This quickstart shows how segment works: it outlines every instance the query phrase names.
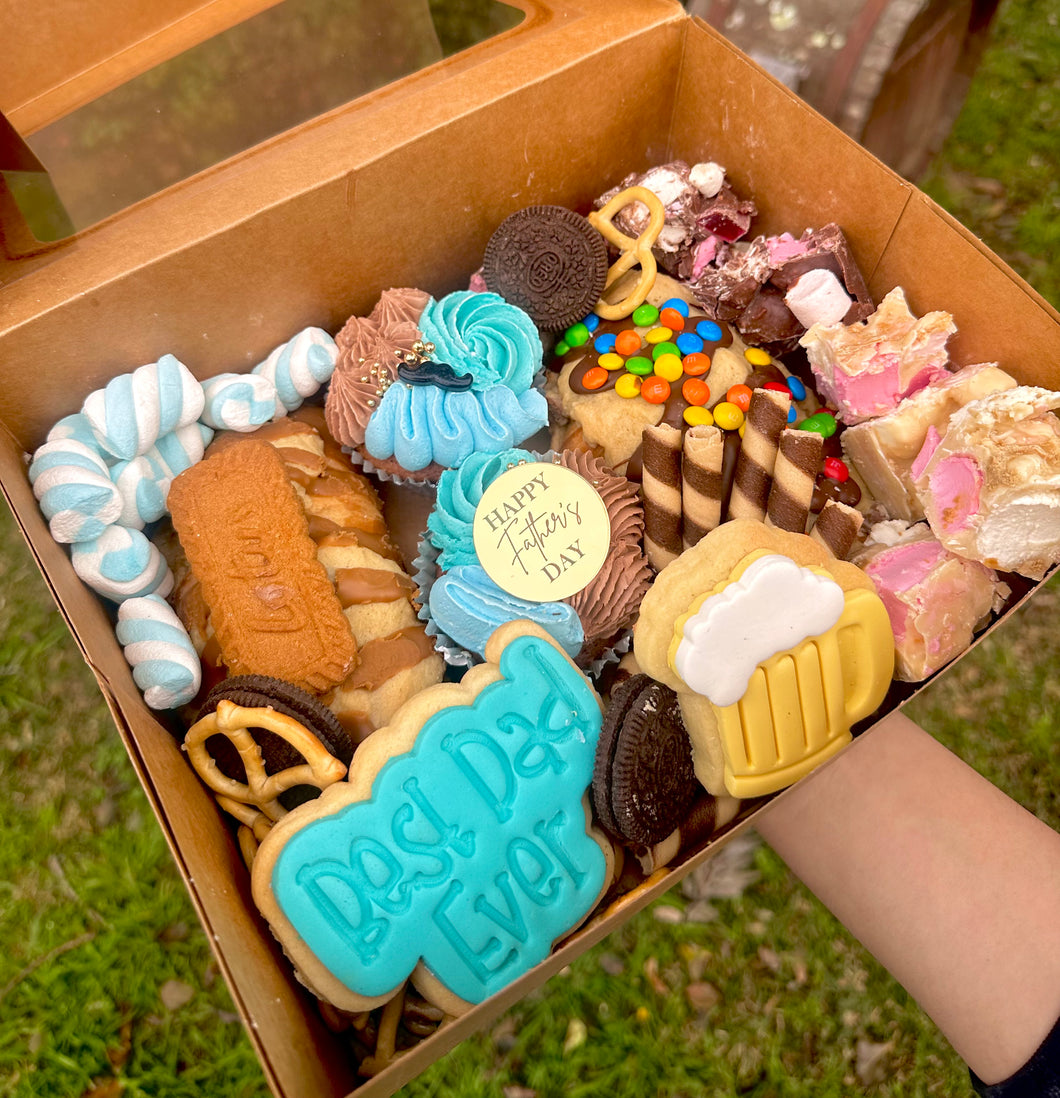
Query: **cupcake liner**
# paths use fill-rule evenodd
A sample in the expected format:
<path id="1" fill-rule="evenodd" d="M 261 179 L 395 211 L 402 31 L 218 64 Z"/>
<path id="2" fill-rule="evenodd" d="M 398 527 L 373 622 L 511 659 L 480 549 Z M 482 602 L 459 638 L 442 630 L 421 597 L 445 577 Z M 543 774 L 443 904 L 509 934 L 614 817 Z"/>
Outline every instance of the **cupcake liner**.
<path id="1" fill-rule="evenodd" d="M 380 468 L 370 458 L 354 448 L 343 446 L 342 449 L 353 465 L 366 474 L 371 474 L 377 481 L 390 483 L 396 486 L 406 485 L 416 488 L 435 488 L 442 469 L 437 476 L 423 476 L 411 472 L 403 475 Z"/>
<path id="2" fill-rule="evenodd" d="M 412 564 L 413 574 L 421 592 L 419 616 L 424 623 L 426 631 L 434 640 L 436 648 L 450 666 L 465 669 L 483 661 L 477 654 L 466 649 L 441 629 L 430 613 L 429 602 L 430 591 L 440 572 L 437 564 L 441 550 L 431 542 L 428 532 L 421 536 L 416 559 Z M 589 660 L 580 654 L 574 661 L 581 670 L 594 679 L 598 678 L 606 667 L 619 662 L 632 646 L 632 628 L 620 632 L 610 645 L 599 650 L 597 642 L 586 646 L 593 655 Z M 560 464 L 560 451 L 550 449 L 543 451 L 527 451 L 534 463 Z"/>
<path id="3" fill-rule="evenodd" d="M 483 661 L 478 655 L 464 648 L 440 629 L 430 613 L 429 600 L 430 592 L 439 574 L 437 560 L 440 552 L 424 533 L 419 540 L 417 555 L 411 565 L 412 576 L 419 589 L 419 603 L 418 616 L 424 623 L 427 634 L 433 639 L 436 649 L 443 657 L 448 666 L 465 669 Z"/>

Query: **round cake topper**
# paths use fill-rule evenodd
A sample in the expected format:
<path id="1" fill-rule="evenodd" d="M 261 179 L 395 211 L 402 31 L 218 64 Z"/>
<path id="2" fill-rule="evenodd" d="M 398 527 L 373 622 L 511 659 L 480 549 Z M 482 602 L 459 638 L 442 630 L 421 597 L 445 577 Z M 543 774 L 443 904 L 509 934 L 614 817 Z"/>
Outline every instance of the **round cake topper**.
<path id="1" fill-rule="evenodd" d="M 474 545 L 479 561 L 491 579 L 511 595 L 535 602 L 555 602 L 571 596 L 589 584 L 597 576 L 609 552 L 611 531 L 607 507 L 592 484 L 567 467 L 546 462 L 525 462 L 512 467 L 487 486 L 476 509 L 472 527 Z"/>
<path id="2" fill-rule="evenodd" d="M 551 331 L 560 331 L 579 321 L 592 311 L 604 290 L 608 266 L 607 246 L 602 235 L 583 217 L 565 206 L 529 206 L 508 216 L 497 228 L 488 243 L 483 257 L 483 277 L 489 289 L 525 311 L 539 327 Z"/>

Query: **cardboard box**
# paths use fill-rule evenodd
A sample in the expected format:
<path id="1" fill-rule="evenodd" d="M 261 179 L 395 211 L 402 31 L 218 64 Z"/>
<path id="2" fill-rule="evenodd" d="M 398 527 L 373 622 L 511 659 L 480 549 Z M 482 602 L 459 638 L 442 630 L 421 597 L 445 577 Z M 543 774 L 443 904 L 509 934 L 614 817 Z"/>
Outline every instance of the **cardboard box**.
<path id="1" fill-rule="evenodd" d="M 321 1019 L 250 902 L 247 874 L 223 817 L 183 758 L 169 730 L 143 705 L 101 602 L 76 578 L 65 550 L 53 542 L 26 480 L 23 454 L 40 444 L 48 428 L 111 377 L 172 351 L 201 377 L 254 365 L 273 347 L 309 323 L 335 332 L 352 312 L 365 313 L 388 285 L 416 285 L 437 295 L 465 286 L 495 225 L 513 209 L 545 201 L 580 207 L 626 174 L 672 158 L 717 160 L 726 166 L 736 189 L 759 204 L 755 232 L 793 231 L 835 220 L 845 229 L 875 299 L 900 283 L 915 312 L 949 309 L 959 326 L 950 351 L 956 363 L 997 360 L 1023 383 L 1055 384 L 1060 315 L 950 216 L 805 107 L 797 98 L 671 0 L 522 0 L 527 17 L 519 28 L 263 144 L 40 254 L 0 262 L 1 488 L 99 685 L 173 853 L 276 1095 L 388 1095 L 468 1034 L 488 1022 L 685 874 L 753 818 L 753 813 L 636 896 L 622 911 L 588 923 L 533 972 L 426 1041 L 367 1083 Z M 915 690 L 898 687 L 886 705 L 902 703 Z M 50 93 L 62 101 L 64 73 L 57 72 Z"/>

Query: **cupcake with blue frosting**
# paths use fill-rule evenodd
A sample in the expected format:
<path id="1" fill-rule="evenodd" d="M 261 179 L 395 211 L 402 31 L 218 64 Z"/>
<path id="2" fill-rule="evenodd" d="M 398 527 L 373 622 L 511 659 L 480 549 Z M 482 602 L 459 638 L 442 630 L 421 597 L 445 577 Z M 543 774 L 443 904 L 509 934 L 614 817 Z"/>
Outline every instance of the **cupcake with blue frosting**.
<path id="1" fill-rule="evenodd" d="M 436 482 L 444 469 L 459 467 L 471 454 L 498 454 L 520 444 L 548 425 L 548 407 L 538 382 L 543 368 L 543 349 L 536 326 L 527 314 L 492 292 L 459 291 L 437 299 L 414 290 L 388 290 L 368 317 L 351 319 L 335 339 L 341 349 L 324 408 L 331 433 L 368 469 L 394 479 Z"/>
<path id="2" fill-rule="evenodd" d="M 489 636 L 501 623 L 525 618 L 544 628 L 582 668 L 594 672 L 623 651 L 644 594 L 652 582 L 652 573 L 643 550 L 643 510 L 634 486 L 591 454 L 574 451 L 537 455 L 519 448 L 494 454 L 474 453 L 457 468 L 443 472 L 414 567 L 421 594 L 420 616 L 449 664 L 464 668 L 481 660 Z M 484 566 L 473 534 L 481 503 L 492 483 L 516 466 L 558 465 L 582 478 L 599 499 L 609 527 L 602 563 L 579 589 L 557 600 L 527 599 L 497 583 Z"/>

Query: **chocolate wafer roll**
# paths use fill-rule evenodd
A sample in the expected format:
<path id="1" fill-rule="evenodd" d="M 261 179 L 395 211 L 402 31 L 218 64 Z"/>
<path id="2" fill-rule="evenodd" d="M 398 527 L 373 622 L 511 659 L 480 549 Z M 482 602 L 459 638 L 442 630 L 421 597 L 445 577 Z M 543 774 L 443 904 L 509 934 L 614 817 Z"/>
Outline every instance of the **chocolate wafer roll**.
<path id="1" fill-rule="evenodd" d="M 681 473 L 682 433 L 678 428 L 665 424 L 645 427 L 642 436 L 642 486 L 644 498 L 645 551 L 652 566 L 659 571 L 682 553 L 681 527 L 682 512 Z"/>
<path id="2" fill-rule="evenodd" d="M 729 518 L 761 521 L 765 518 L 780 436 L 786 425 L 790 398 L 785 394 L 770 389 L 754 389 L 746 416 L 743 439 L 734 474 L 734 481 L 729 506 Z"/>
<path id="3" fill-rule="evenodd" d="M 818 433 L 788 428 L 781 432 L 767 508 L 766 523 L 789 532 L 805 533 L 816 477 L 820 469 L 823 454 L 824 440 Z"/>
<path id="4" fill-rule="evenodd" d="M 863 514 L 856 509 L 840 502 L 829 499 L 825 504 L 809 535 L 830 550 L 837 559 L 845 559 L 853 546 L 863 521 Z"/>
<path id="5" fill-rule="evenodd" d="M 724 447 L 723 431 L 712 425 L 696 425 L 685 432 L 681 467 L 682 483 L 681 501 L 683 514 L 682 539 L 684 548 L 690 548 L 720 523 L 723 491 L 722 474 Z"/>

